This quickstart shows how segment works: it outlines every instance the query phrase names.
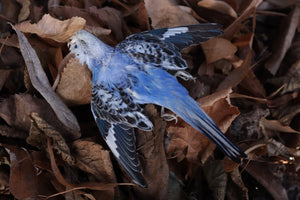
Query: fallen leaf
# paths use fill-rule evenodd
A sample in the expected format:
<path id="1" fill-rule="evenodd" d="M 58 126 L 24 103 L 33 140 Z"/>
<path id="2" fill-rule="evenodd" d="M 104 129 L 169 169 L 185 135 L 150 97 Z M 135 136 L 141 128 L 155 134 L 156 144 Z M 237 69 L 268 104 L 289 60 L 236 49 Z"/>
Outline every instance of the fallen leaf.
<path id="1" fill-rule="evenodd" d="M 228 199 L 243 199 L 245 200 L 250 198 L 248 197 L 249 193 L 248 189 L 244 184 L 241 174 L 238 168 L 234 168 L 236 169 L 234 170 L 229 173 L 229 177 L 228 178 L 232 181 L 228 181 L 227 183 L 227 187 L 226 196 Z"/>
<path id="2" fill-rule="evenodd" d="M 233 57 L 237 50 L 237 47 L 233 45 L 230 41 L 222 38 L 213 38 L 202 44 L 201 45 L 206 58 L 206 62 L 209 64 L 224 58 L 224 59 L 228 59 L 232 57 Z"/>
<path id="3" fill-rule="evenodd" d="M 164 135 L 166 124 L 159 116 L 153 104 L 149 104 L 145 107 L 144 111 L 149 118 L 153 122 L 154 128 L 152 132 L 146 132 L 140 131 L 136 134 L 137 148 L 141 155 L 141 164 L 143 167 L 143 173 L 146 180 L 148 184 L 148 188 L 134 187 L 134 194 L 137 199 L 153 199 L 157 198 L 162 199 L 166 199 L 167 197 L 168 186 L 169 174 L 169 169 L 167 163 L 164 147 Z"/>
<path id="4" fill-rule="evenodd" d="M 69 105 L 76 105 L 89 104 L 91 100 L 91 73 L 89 69 L 88 69 L 86 65 L 81 65 L 78 59 L 72 58 L 71 59 L 67 61 L 66 66 L 61 74 L 61 77 L 56 90 L 57 94 L 62 98 L 63 101 Z"/>
<path id="5" fill-rule="evenodd" d="M 300 131 L 297 131 L 293 129 L 289 126 L 285 126 L 281 124 L 278 120 L 268 120 L 265 118 L 261 118 L 260 123 L 260 124 L 263 128 L 272 130 L 280 132 L 293 133 L 295 133 L 300 134 Z"/>
<path id="6" fill-rule="evenodd" d="M 31 124 L 29 136 L 26 140 L 27 143 L 38 148 L 42 150 L 46 150 L 47 148 L 47 137 L 51 138 L 53 142 L 53 147 L 62 158 L 65 161 L 70 165 L 74 165 L 75 161 L 74 157 L 71 155 L 70 150 L 65 140 L 62 136 L 60 132 L 54 127 L 47 123 L 47 121 L 41 118 L 38 114 L 33 112 L 30 116 L 32 121 Z"/>
<path id="7" fill-rule="evenodd" d="M 45 14 L 41 20 L 36 24 L 32 24 L 28 21 L 20 24 L 15 25 L 15 28 L 25 33 L 34 33 L 38 35 L 43 38 L 46 38 L 54 40 L 58 42 L 67 42 L 71 36 L 72 36 L 78 31 L 84 28 L 86 22 L 83 18 L 79 17 L 74 17 L 70 19 L 62 21 L 54 18 L 49 15 L 50 14 Z"/>
<path id="8" fill-rule="evenodd" d="M 113 8 L 107 7 L 102 8 L 98 9 L 94 6 L 89 8 L 89 13 L 93 16 L 98 19 L 100 24 L 102 24 L 102 26 L 106 26 L 110 29 L 112 30 L 112 34 L 114 34 L 117 41 L 121 41 L 124 40 L 125 36 L 122 30 L 126 25 L 121 15 L 121 12 Z"/>
<path id="9" fill-rule="evenodd" d="M 102 146 L 90 140 L 78 140 L 72 143 L 72 149 L 75 155 L 76 161 L 76 167 L 90 174 L 94 175 L 99 182 L 108 183 L 117 183 L 117 180 L 113 168 L 114 170 L 110 157 L 110 153 L 108 150 L 104 150 Z M 115 193 L 113 189 L 112 190 L 102 191 L 96 193 L 102 197 L 100 198 L 109 199 L 114 199 Z"/>
<path id="10" fill-rule="evenodd" d="M 0 69 L 0 90 L 1 92 L 2 88 L 6 81 L 8 79 L 11 72 L 11 70 L 6 70 Z"/>
<path id="11" fill-rule="evenodd" d="M 7 137 L 13 138 L 26 139 L 26 137 L 29 135 L 24 131 L 19 130 L 15 128 L 14 128 L 4 125 L 0 125 L 0 135 Z"/>
<path id="12" fill-rule="evenodd" d="M 6 148 L 10 156 L 10 160 L 11 164 L 10 169 L 10 176 L 9 180 L 10 192 L 13 194 L 15 198 L 22 199 L 34 199 L 39 198 L 39 195 L 47 196 L 52 194 L 56 192 L 51 184 L 50 179 L 50 174 L 46 172 L 40 170 L 33 165 L 35 163 L 32 159 L 31 154 L 27 149 L 14 146 L 10 145 L 5 145 Z"/>
<path id="13" fill-rule="evenodd" d="M 251 70 L 251 51 L 249 51 L 243 63 L 240 67 L 233 70 L 219 85 L 217 89 L 217 91 L 219 91 L 228 88 L 233 88 L 237 86 L 248 74 L 248 71 Z"/>
<path id="14" fill-rule="evenodd" d="M 203 169 L 204 175 L 207 181 L 209 189 L 212 191 L 212 195 L 214 198 L 215 199 L 224 199 L 227 186 L 227 173 L 223 170 L 222 163 L 221 161 L 209 161 L 211 162 L 207 162 L 203 165 Z"/>
<path id="15" fill-rule="evenodd" d="M 198 6 L 203 7 L 210 9 L 216 10 L 217 11 L 221 13 L 229 15 L 235 18 L 237 18 L 237 14 L 233 8 L 230 5 L 223 1 L 215 0 L 203 0 L 198 2 Z"/>
<path id="16" fill-rule="evenodd" d="M 94 175 L 100 182 L 115 183 L 117 182 L 116 179 L 113 169 L 112 163 L 110 157 L 110 151 L 106 150 L 100 145 L 91 140 L 87 139 L 83 140 L 78 140 L 72 143 L 72 150 L 74 151 L 75 157 L 77 161 L 76 166 L 82 170 L 89 173 Z"/>
<path id="17" fill-rule="evenodd" d="M 272 46 L 271 44 L 272 54 L 271 56 L 265 64 L 265 68 L 269 70 L 271 74 L 275 75 L 276 74 L 285 55 L 291 45 L 293 39 L 300 20 L 300 6 L 296 5 L 286 18 L 282 21 L 280 27 L 278 27 L 278 31 L 274 31 L 275 34 L 276 32 L 276 37 L 273 41 Z"/>
<path id="18" fill-rule="evenodd" d="M 18 16 L 18 22 L 24 21 L 25 20 L 29 17 L 30 13 L 30 8 L 29 8 L 31 4 L 31 1 L 29 0 L 18 0 L 16 1 L 22 5 L 22 7 Z"/>
<path id="19" fill-rule="evenodd" d="M 271 164 L 259 162 L 251 161 L 245 170 L 254 178 L 267 190 L 274 199 L 288 200 L 288 195 L 286 190 L 282 185 L 280 181 L 275 177 L 273 173 L 270 169 L 272 166 Z M 274 169 L 276 168 L 275 166 Z"/>
<path id="20" fill-rule="evenodd" d="M 26 37 L 17 29 L 12 26 L 17 33 L 20 45 L 21 52 L 25 61 L 29 74 L 32 84 L 41 94 L 50 105 L 58 118 L 65 126 L 74 131 L 74 136 L 76 131 L 79 138 L 80 133 L 78 133 L 80 129 L 79 125 L 76 118 L 73 114 L 68 108 L 57 96 L 51 88 L 46 75 L 37 56 L 35 51 L 32 48 Z"/>
<path id="21" fill-rule="evenodd" d="M 149 16 L 151 19 L 152 25 L 155 29 L 160 28 L 172 27 L 186 25 L 197 24 L 199 23 L 191 14 L 184 11 L 177 6 L 173 5 L 168 1 L 170 0 L 145 0 L 145 6 Z"/>
<path id="22" fill-rule="evenodd" d="M 268 141 L 267 145 L 267 149 L 269 156 L 280 156 L 286 158 L 288 161 L 289 159 L 289 158 L 293 156 L 293 154 L 286 146 L 279 142 L 274 139 L 270 138 Z"/>

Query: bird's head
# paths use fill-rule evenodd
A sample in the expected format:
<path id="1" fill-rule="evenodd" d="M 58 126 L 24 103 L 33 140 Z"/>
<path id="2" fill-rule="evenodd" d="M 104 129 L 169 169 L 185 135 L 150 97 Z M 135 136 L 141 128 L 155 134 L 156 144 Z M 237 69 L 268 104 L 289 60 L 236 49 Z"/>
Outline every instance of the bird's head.
<path id="1" fill-rule="evenodd" d="M 109 48 L 110 47 L 101 41 L 96 37 L 90 33 L 84 30 L 80 30 L 74 34 L 70 39 L 68 43 L 68 46 L 70 50 L 75 56 L 75 57 L 79 59 L 80 63 L 82 64 L 86 63 L 90 69 L 92 64 L 92 63 L 96 61 L 101 59 Z"/>

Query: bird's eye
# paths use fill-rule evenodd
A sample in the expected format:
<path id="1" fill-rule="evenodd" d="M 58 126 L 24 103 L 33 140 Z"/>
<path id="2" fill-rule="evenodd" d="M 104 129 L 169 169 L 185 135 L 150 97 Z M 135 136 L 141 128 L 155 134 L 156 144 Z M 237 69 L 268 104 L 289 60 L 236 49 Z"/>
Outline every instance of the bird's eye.
<path id="1" fill-rule="evenodd" d="M 76 43 L 74 47 L 75 48 L 77 48 L 78 47 Z"/>

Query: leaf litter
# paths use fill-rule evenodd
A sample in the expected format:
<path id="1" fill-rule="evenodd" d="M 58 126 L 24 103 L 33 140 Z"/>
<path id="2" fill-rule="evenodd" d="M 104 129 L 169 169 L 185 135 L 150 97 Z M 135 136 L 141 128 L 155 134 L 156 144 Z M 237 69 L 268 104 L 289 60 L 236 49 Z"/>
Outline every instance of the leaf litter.
<path id="1" fill-rule="evenodd" d="M 212 199 L 249 199 L 253 198 L 266 199 L 295 199 L 300 190 L 298 166 L 300 160 L 299 145 L 299 74 L 299 4 L 294 0 L 289 1 L 271 0 L 267 1 L 229 0 L 138 1 L 104 1 L 32 1 L 1 1 L 0 36 L 1 48 L 0 57 L 0 199 L 37 199 L 42 198 L 65 199 L 201 199 L 205 197 Z M 154 28 L 160 28 L 200 23 L 212 22 L 221 24 L 224 34 L 203 44 L 186 49 L 182 52 L 189 66 L 189 72 L 197 78 L 196 83 L 182 82 L 203 108 L 216 122 L 222 131 L 243 150 L 250 156 L 239 165 L 226 158 L 208 139 L 180 119 L 177 123 L 163 121 L 159 113 L 161 108 L 153 105 L 144 106 L 144 112 L 156 126 L 152 132 L 136 131 L 138 151 L 144 174 L 149 186 L 146 190 L 133 185 L 116 162 L 102 139 L 90 113 L 89 103 L 91 97 L 90 72 L 68 53 L 66 42 L 77 30 L 87 29 L 109 45 L 115 45 L 129 35 Z M 7 22 L 14 23 L 14 33 Z"/>

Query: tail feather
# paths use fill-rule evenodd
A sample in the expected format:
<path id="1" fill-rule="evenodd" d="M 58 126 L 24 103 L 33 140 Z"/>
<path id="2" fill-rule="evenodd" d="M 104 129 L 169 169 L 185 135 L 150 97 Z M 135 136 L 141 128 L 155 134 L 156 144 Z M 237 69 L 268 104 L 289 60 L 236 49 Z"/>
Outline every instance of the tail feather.
<path id="1" fill-rule="evenodd" d="M 207 137 L 215 143 L 224 153 L 227 156 L 235 162 L 240 163 L 241 159 L 247 157 L 245 153 L 242 151 L 226 137 L 216 124 L 199 106 L 192 98 L 188 96 L 186 100 L 178 100 L 177 105 L 170 109 L 181 117 L 181 118 Z"/>

